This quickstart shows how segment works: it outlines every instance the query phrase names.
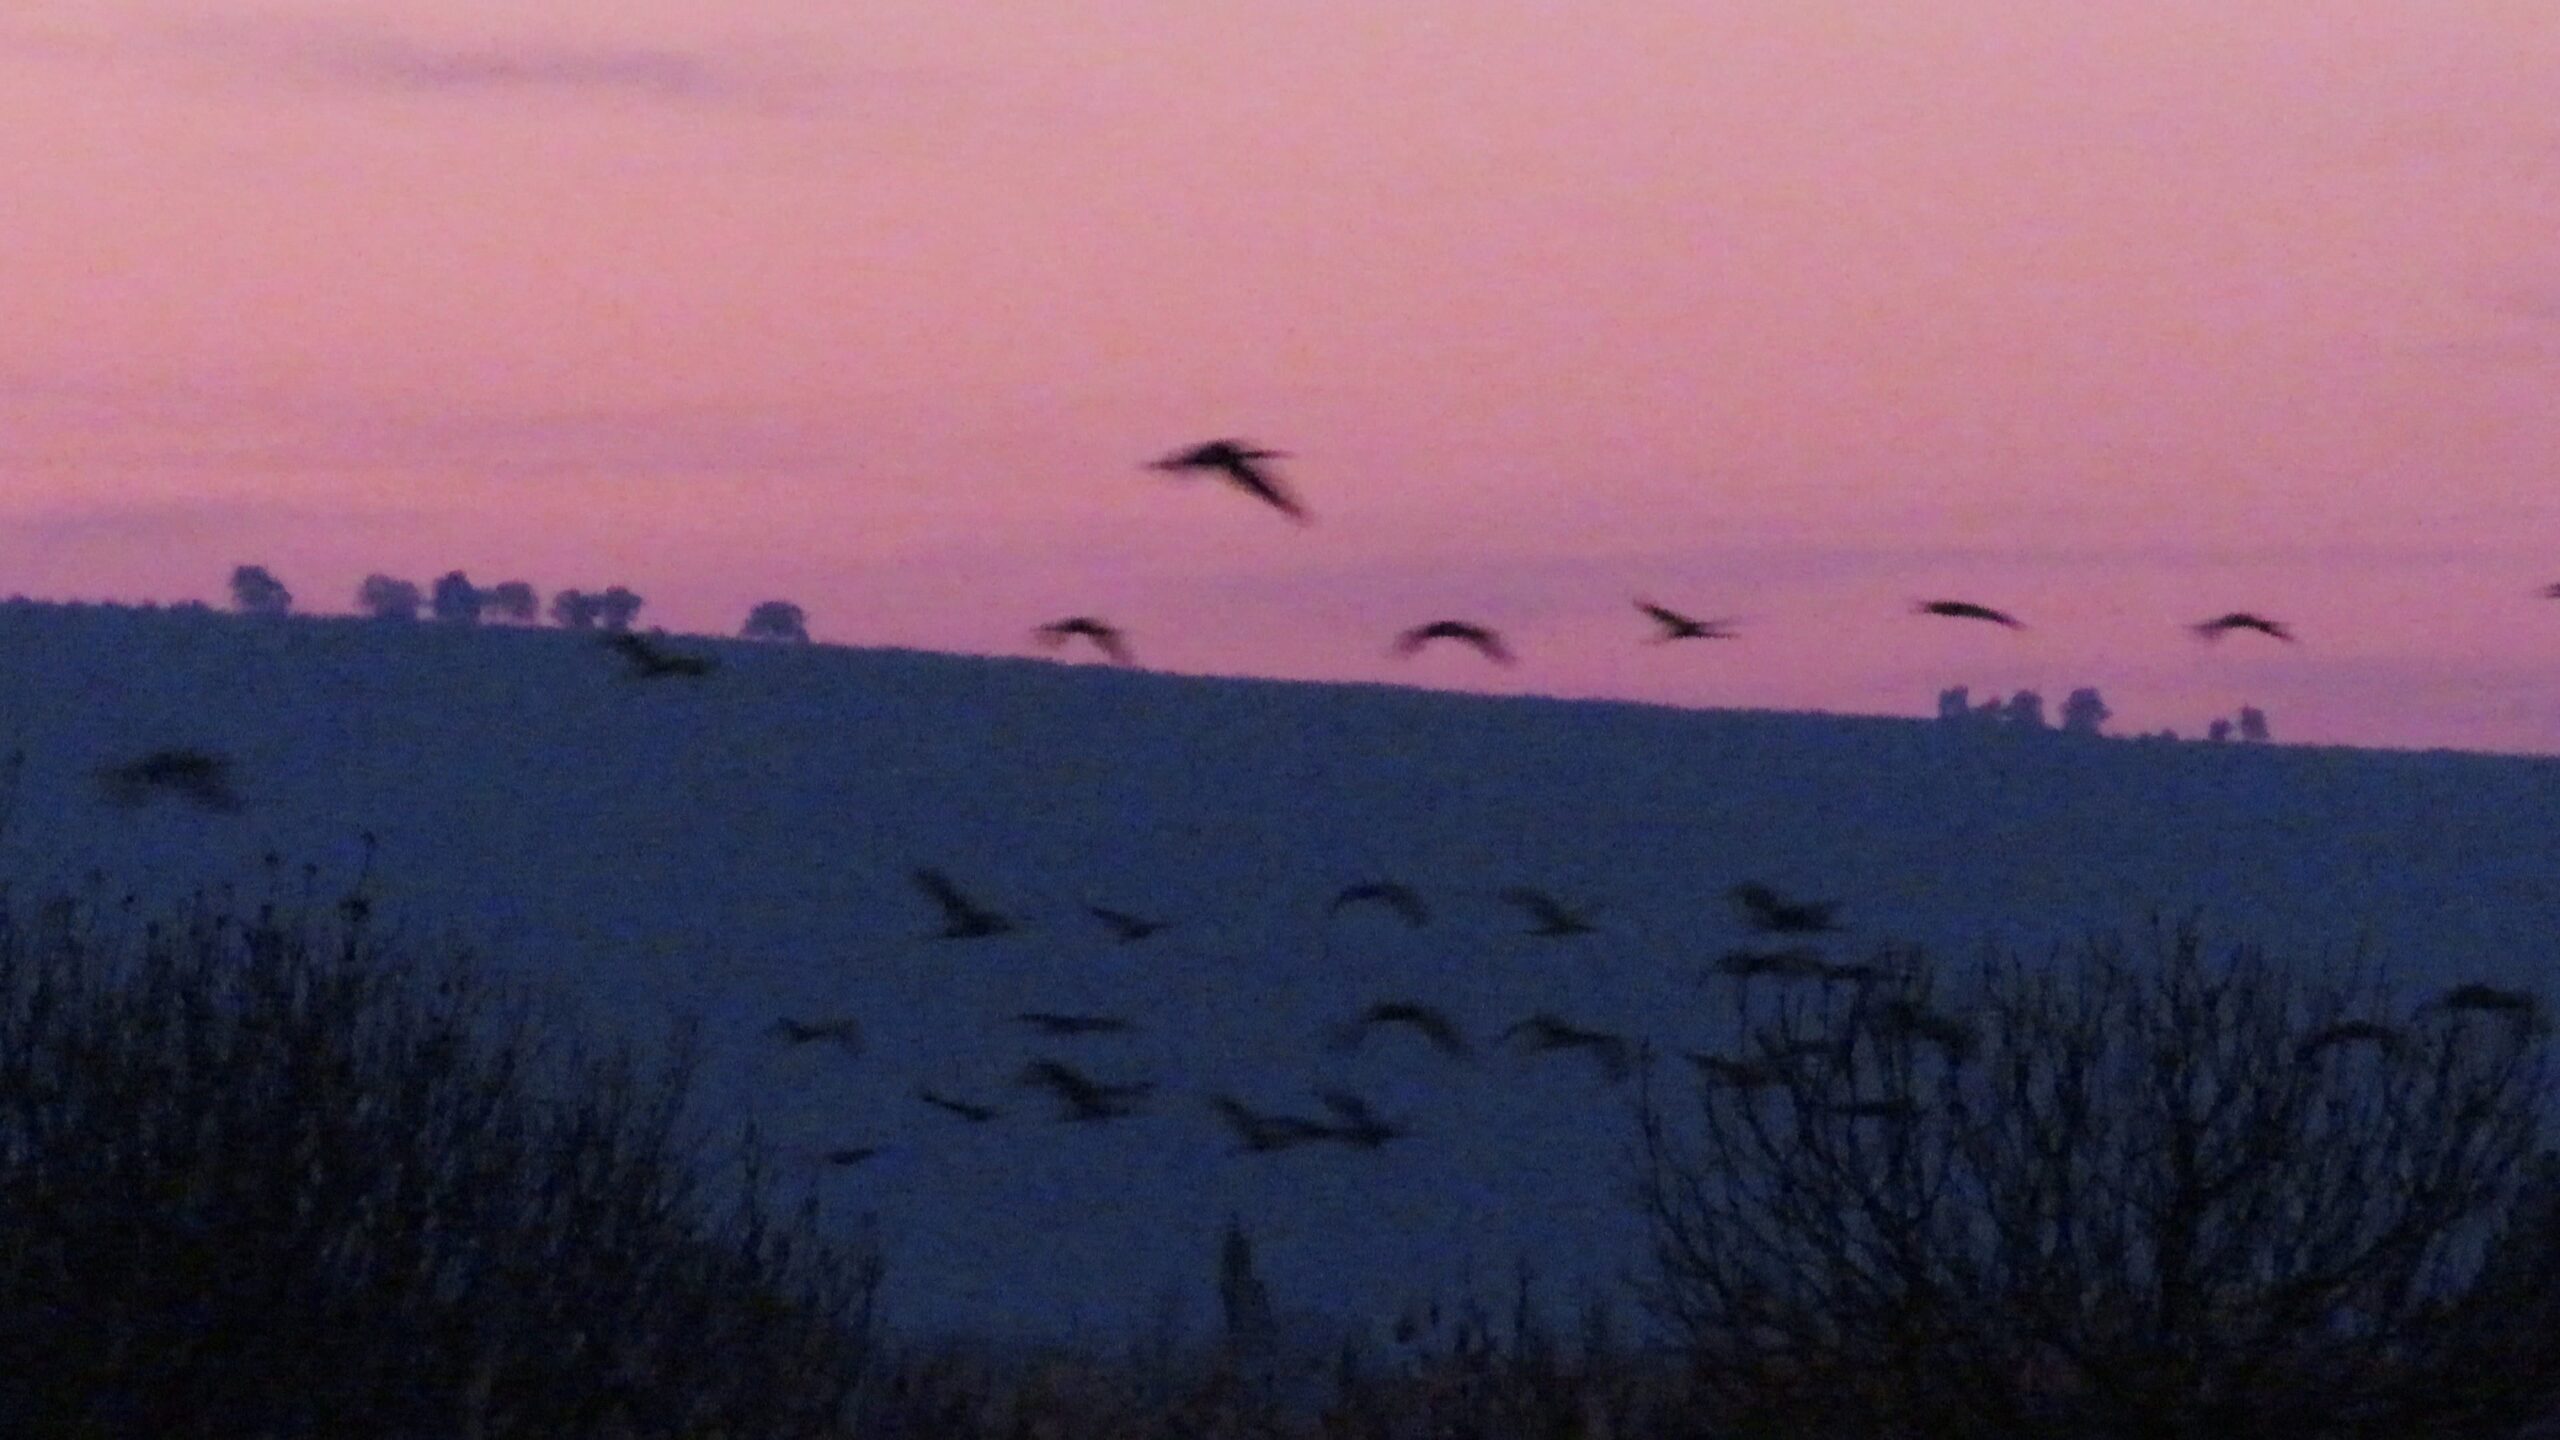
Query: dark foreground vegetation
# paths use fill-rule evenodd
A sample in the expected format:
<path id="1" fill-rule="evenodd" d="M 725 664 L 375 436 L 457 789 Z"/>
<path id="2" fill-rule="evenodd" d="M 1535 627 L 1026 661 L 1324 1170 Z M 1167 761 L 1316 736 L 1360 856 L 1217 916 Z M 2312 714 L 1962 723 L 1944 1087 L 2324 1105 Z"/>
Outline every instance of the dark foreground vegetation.
<path id="1" fill-rule="evenodd" d="M 2546 1019 L 2534 997 L 2473 984 L 2398 1005 L 2373 977 L 2210 948 L 2192 928 L 1950 972 L 1916 956 L 1719 980 L 1744 1042 L 1729 1053 L 1645 1058 L 1632 1175 L 1657 1243 L 1647 1334 L 1595 1311 L 1558 1334 L 1531 1304 L 1400 1317 L 1334 1356 L 1286 1355 L 1244 1230 L 1202 1261 L 1226 1322 L 1212 1345 L 997 1360 L 986 1351 L 898 1345 L 874 1333 L 878 1260 L 822 1239 L 814 1210 L 783 1206 L 753 1136 L 730 1174 L 686 1121 L 687 1045 L 656 1069 L 592 1051 L 457 960 L 386 938 L 361 901 L 200 902 L 156 921 L 98 895 L 33 901 L 0 891 L 0 1434 L 57 1436 L 704 1437 L 1699 1437 L 2518 1437 L 2560 1410 L 2560 1172 L 2550 1160 Z"/>
<path id="2" fill-rule="evenodd" d="M 777 1214 L 752 1157 L 738 1201 L 711 1202 L 683 1125 L 684 1063 L 647 1073 L 624 1058 L 588 1056 L 455 963 L 438 963 L 376 940 L 358 905 L 231 912 L 209 900 L 170 920 L 145 921 L 119 905 L 0 896 L 0 1433 L 31 1436 L 792 1436 L 834 1434 L 866 1359 L 877 1265 L 820 1244 L 805 1213 Z"/>

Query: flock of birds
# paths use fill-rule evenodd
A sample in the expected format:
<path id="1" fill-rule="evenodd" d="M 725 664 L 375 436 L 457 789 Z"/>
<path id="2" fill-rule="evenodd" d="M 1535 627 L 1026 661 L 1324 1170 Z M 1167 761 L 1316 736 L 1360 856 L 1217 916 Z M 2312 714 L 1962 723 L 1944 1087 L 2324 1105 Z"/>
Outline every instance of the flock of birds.
<path id="1" fill-rule="evenodd" d="M 1793 900 L 1758 882 L 1735 885 L 1728 895 L 1751 930 L 1792 943 L 1728 950 L 1709 964 L 1708 975 L 1871 985 L 1891 981 L 1897 973 L 1886 965 L 1829 962 L 1808 940 L 1841 931 L 1838 901 Z M 1255 1108 L 1226 1093 L 1207 1094 L 1204 1107 L 1234 1136 L 1238 1154 L 1264 1154 L 1326 1142 L 1369 1151 L 1415 1134 L 1409 1122 L 1382 1115 L 1370 1100 L 1344 1088 L 1315 1088 L 1322 1114 L 1298 1114 Z M 1147 1079 L 1105 1079 L 1053 1054 L 1031 1054 L 1012 1078 L 1015 1090 L 1045 1093 L 1062 1121 L 1097 1124 L 1141 1114 L 1159 1088 Z M 1644 1041 L 1541 1010 L 1504 1027 L 1493 1043 L 1528 1057 L 1561 1053 L 1582 1055 L 1612 1085 L 1629 1079 L 1645 1052 Z M 1327 1045 L 1338 1054 L 1356 1051 L 1379 1030 L 1404 1030 L 1451 1061 L 1471 1060 L 1476 1048 L 1445 1011 L 1412 998 L 1387 998 L 1370 1004 L 1331 1028 Z M 919 866 L 908 877 L 940 915 L 941 925 L 914 943 L 980 941 L 1022 932 L 1024 922 L 968 894 L 943 870 Z M 1601 934 L 1594 907 L 1572 904 L 1535 887 L 1514 884 L 1496 896 L 1522 915 L 1526 937 L 1561 940 Z M 1328 922 L 1354 906 L 1371 906 L 1417 931 L 1433 924 L 1432 908 L 1414 886 L 1390 877 L 1347 884 L 1332 896 L 1325 913 Z M 1124 1016 L 1025 1010 L 1007 1018 L 1031 1036 L 1065 1041 L 1126 1035 L 1137 1026 Z M 787 1047 L 826 1043 L 858 1056 L 863 1028 L 856 1017 L 801 1018 L 784 1016 L 766 1032 Z M 926 1084 L 912 1094 L 915 1101 L 972 1126 L 1002 1119 L 1008 1107 Z M 1083 910 L 1121 945 L 1144 942 L 1170 929 L 1170 922 L 1090 903 Z M 1751 1063 L 1701 1053 L 1689 1057 L 1709 1083 L 1761 1083 Z M 849 1167 L 881 1153 L 878 1145 L 857 1145 L 824 1151 L 826 1163 Z"/>
<path id="2" fill-rule="evenodd" d="M 1839 901 L 1791 898 L 1760 882 L 1743 882 L 1726 893 L 1756 942 L 1714 956 L 1699 979 L 1852 987 L 1847 1031 L 1787 1045 L 1763 1034 L 1749 1056 L 1683 1051 L 1702 1085 L 1750 1090 L 1787 1084 L 1807 1062 L 1838 1061 L 1845 1035 L 1858 1030 L 1923 1042 L 1955 1064 L 1971 1063 L 1982 1042 L 1971 1021 L 1927 1004 L 1910 991 L 1911 972 L 1884 950 L 1876 961 L 1834 961 L 1818 942 L 1845 932 Z M 1312 1090 L 1322 1114 L 1260 1109 L 1222 1092 L 1200 1098 L 1233 1138 L 1237 1155 L 1264 1155 L 1319 1143 L 1372 1151 L 1416 1133 L 1409 1120 L 1383 1116 L 1370 1100 L 1348 1089 L 1318 1086 Z M 1094 1124 L 1140 1116 L 1159 1091 L 1154 1080 L 1104 1077 L 1053 1054 L 1028 1054 L 1011 1082 L 1016 1091 L 1044 1093 L 1063 1122 Z M 1609 1085 L 1627 1082 L 1653 1053 L 1648 1041 L 1539 1010 L 1499 1030 L 1493 1043 L 1524 1057 L 1577 1054 Z M 1446 1011 L 1407 996 L 1377 1000 L 1331 1027 L 1327 1043 L 1336 1054 L 1356 1051 L 1381 1029 L 1406 1031 L 1449 1061 L 1471 1062 L 1477 1050 Z M 943 924 L 914 943 L 977 941 L 1019 933 L 1023 922 L 972 897 L 942 870 L 919 867 L 909 877 L 940 914 Z M 1602 934 L 1592 907 L 1572 905 L 1532 886 L 1514 885 L 1496 893 L 1527 922 L 1522 935 L 1557 940 Z M 1325 909 L 1328 922 L 1351 906 L 1374 906 L 1417 931 L 1432 924 L 1432 909 L 1413 885 L 1380 877 L 1341 887 Z M 2514 1023 L 2539 1024 L 2542 1004 L 2532 993 L 2473 982 L 2453 986 L 2430 1002 L 2428 1009 L 2494 1015 Z M 1044 1039 L 1067 1041 L 1127 1035 L 1138 1027 L 1125 1016 L 1024 1010 L 1009 1022 Z M 863 1029 L 855 1017 L 804 1019 L 784 1016 L 767 1033 L 790 1047 L 826 1041 L 859 1056 Z M 2345 1019 L 2301 1039 L 2298 1060 L 2344 1045 L 2400 1046 L 2403 1029 L 2370 1019 Z M 1004 1119 L 1008 1106 L 927 1085 L 913 1091 L 913 1100 L 971 1126 Z M 1827 1099 L 1824 1107 L 1845 1118 L 1906 1122 L 1919 1112 L 1906 1096 L 1868 1095 Z M 1089 904 L 1083 908 L 1122 944 L 1143 942 L 1169 929 L 1169 922 Z M 827 1150 L 820 1157 L 831 1166 L 854 1166 L 882 1152 L 867 1143 Z"/>
<path id="3" fill-rule="evenodd" d="M 1200 443 L 1153 460 L 1147 468 L 1180 476 L 1215 476 L 1301 525 L 1313 523 L 1309 511 L 1279 481 L 1267 463 L 1290 455 L 1229 436 Z M 1485 624 L 1463 619 L 1442 619 L 1415 625 L 1396 636 L 1392 653 L 1410 657 L 1435 640 L 1448 640 L 1469 646 L 1497 665 L 1516 664 L 1517 655 L 1501 634 Z M 1055 649 L 1079 638 L 1092 643 L 1106 658 L 1121 664 L 1134 663 L 1126 635 L 1120 628 L 1098 617 L 1077 614 L 1035 628 L 1034 638 Z M 1639 596 L 1634 607 L 1655 622 L 1654 643 L 1738 638 L 1735 620 L 1700 618 Z M 2287 624 L 2237 610 L 2195 624 L 2189 628 L 2207 640 L 2245 629 L 2291 644 L 2296 640 Z M 1958 598 L 1914 601 L 1914 613 L 1986 622 L 2015 630 L 2026 628 L 2011 612 Z M 2547 593 L 2560 598 L 2560 584 Z"/>

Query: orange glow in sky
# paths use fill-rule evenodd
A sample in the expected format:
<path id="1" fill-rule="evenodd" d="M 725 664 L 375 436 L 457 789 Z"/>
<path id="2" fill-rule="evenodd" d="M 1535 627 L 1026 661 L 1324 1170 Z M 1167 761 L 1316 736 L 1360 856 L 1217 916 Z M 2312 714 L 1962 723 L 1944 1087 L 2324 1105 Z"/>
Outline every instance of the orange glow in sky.
<path id="1" fill-rule="evenodd" d="M 365 572 L 638 589 L 647 624 L 731 632 L 756 600 L 798 601 L 820 639 L 1009 653 L 1056 615 L 1107 614 L 1158 667 L 1754 706 L 1927 713 L 1938 688 L 2103 690 L 2123 731 L 2204 724 L 2255 703 L 2284 739 L 2559 751 L 2560 484 L 2560 7 L 2543 0 L 1718 1 L 1608 6 L 1488 0 L 952 5 L 946 0 L 18 0 L 0 20 L 0 589 L 54 598 L 217 599 L 234 562 L 267 563 L 311 609 L 346 610 Z M 1167 449 L 1223 433 L 1273 444 L 1318 522 L 1302 530 L 1229 491 L 1140 469 Z M 1459 651 L 1390 658 L 1395 631 L 1449 615 L 1503 627 L 1524 663 L 1500 672 Z M 1636 595 L 1743 623 L 1734 644 L 1648 647 Z M 2183 625 L 2234 608 L 2290 621 L 2303 643 L 2197 642 Z M 1944 593 L 2018 612 L 2024 633 L 1910 616 L 1910 601 Z"/>

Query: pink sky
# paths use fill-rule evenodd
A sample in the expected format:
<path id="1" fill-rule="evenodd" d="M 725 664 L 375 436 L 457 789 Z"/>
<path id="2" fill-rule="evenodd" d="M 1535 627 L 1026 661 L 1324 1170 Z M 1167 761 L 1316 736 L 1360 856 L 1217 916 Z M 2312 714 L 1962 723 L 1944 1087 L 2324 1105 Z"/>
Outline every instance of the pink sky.
<path id="1" fill-rule="evenodd" d="M 1497 0 L 1116 0 L 1108 6 L 833 0 L 21 0 L 0 15 L 0 589 L 54 598 L 217 599 L 234 562 L 266 562 L 311 609 L 344 610 L 367 571 L 640 590 L 648 623 L 729 632 L 755 600 L 797 600 L 822 639 L 1005 653 L 1057 614 L 1109 614 L 1159 667 L 1757 706 L 1926 713 L 1937 690 L 2101 687 L 2125 728 L 2180 729 L 2255 702 L 2283 739 L 2560 750 L 2560 545 L 2560 14 L 2548 0 L 1927 0 L 1727 0 L 1612 6 Z M 1232 432 L 1281 446 L 1317 524 L 1301 531 L 1230 492 L 1137 469 L 1176 444 Z M 1389 660 L 1395 630 L 1449 614 L 1505 627 L 1525 662 L 1497 673 L 1456 651 Z M 1635 594 L 1747 623 L 1734 645 L 1645 646 Z M 2235 607 L 2292 621 L 2304 642 L 2198 644 L 2181 625 Z M 2020 635 L 1905 613 L 1940 592 L 2009 607 L 2034 627 Z"/>

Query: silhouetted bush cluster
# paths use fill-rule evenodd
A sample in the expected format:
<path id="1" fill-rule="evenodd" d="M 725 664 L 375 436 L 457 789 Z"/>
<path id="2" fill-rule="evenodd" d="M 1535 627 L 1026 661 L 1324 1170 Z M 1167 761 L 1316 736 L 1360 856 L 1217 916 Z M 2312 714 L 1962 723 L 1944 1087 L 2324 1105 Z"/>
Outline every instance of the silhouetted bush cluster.
<path id="1" fill-rule="evenodd" d="M 1855 984 L 1745 984 L 1735 998 L 1744 1046 L 1694 1060 L 1697 1084 L 1647 1097 L 1641 1189 L 1658 1248 L 1653 1298 L 1713 1412 L 1764 1433 L 1973 1437 L 2513 1437 L 2560 1414 L 2560 1188 L 2554 1188 L 2546 1021 L 2537 997 L 2472 981 L 2407 1006 L 2359 967 L 2293 966 L 2248 945 L 2213 954 L 2192 925 L 2155 925 L 2145 944 L 2098 936 L 2075 953 L 1995 956 L 1961 977 L 1914 955 L 1887 956 Z"/>
<path id="2" fill-rule="evenodd" d="M 691 1068 L 682 1057 L 657 1074 L 568 1045 L 458 960 L 439 961 L 378 940 L 357 901 L 340 911 L 268 904 L 243 917 L 205 900 L 168 922 L 141 923 L 130 909 L 59 899 L 31 909 L 0 891 L 0 1434 L 73 1436 L 812 1436 L 836 1433 L 865 1361 L 878 1265 L 819 1242 L 809 1209 L 777 1216 L 751 1139 L 741 1200 L 710 1202 L 680 1121 Z"/>

